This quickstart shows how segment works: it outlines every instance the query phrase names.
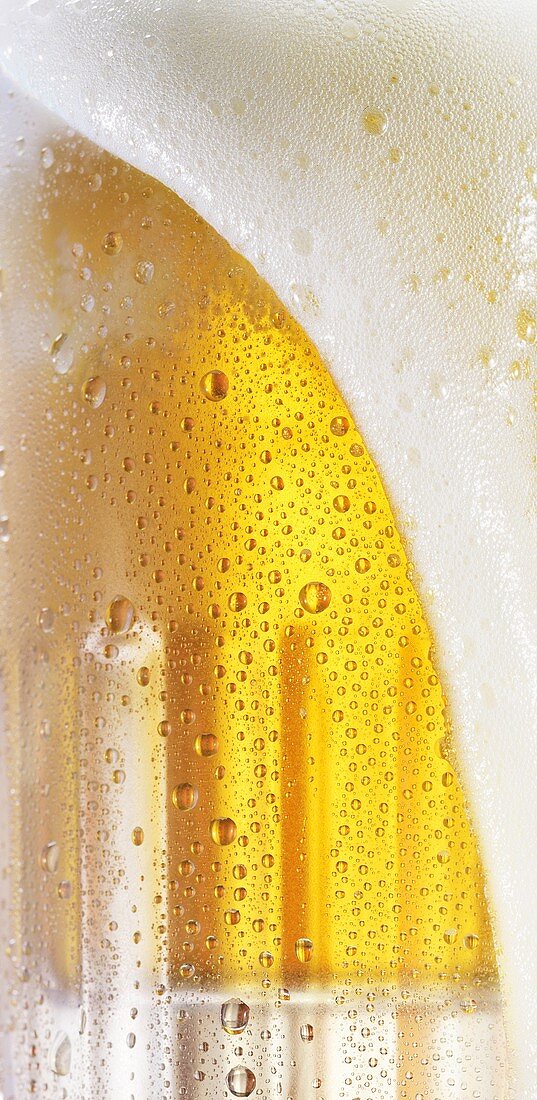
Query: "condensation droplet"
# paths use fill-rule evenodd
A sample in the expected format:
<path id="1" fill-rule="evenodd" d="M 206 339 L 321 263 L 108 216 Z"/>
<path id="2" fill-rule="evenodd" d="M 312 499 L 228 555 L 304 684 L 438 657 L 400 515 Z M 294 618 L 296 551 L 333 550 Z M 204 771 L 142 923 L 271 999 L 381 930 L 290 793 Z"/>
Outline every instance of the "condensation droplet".
<path id="1" fill-rule="evenodd" d="M 316 614 L 322 612 L 329 606 L 331 599 L 331 592 L 327 585 L 322 582 L 308 582 L 300 591 L 299 598 L 301 606 L 307 611 L 312 614 Z"/>
<path id="2" fill-rule="evenodd" d="M 82 388 L 83 396 L 85 400 L 92 408 L 97 409 L 103 404 L 106 394 L 106 382 L 101 376 L 96 376 L 86 380 Z"/>
<path id="3" fill-rule="evenodd" d="M 246 1097 L 250 1095 L 256 1086 L 256 1079 L 254 1073 L 248 1068 L 242 1065 L 238 1065 L 231 1069 L 227 1076 L 228 1087 L 231 1093 L 237 1097 Z"/>
<path id="4" fill-rule="evenodd" d="M 145 285 L 149 284 L 152 280 L 154 275 L 154 266 L 152 262 L 145 260 L 138 262 L 135 269 L 135 277 L 138 283 Z"/>
<path id="5" fill-rule="evenodd" d="M 212 819 L 210 826 L 210 834 L 214 842 L 221 846 L 226 846 L 230 844 L 235 840 L 237 832 L 237 827 L 235 821 L 229 817 Z"/>
<path id="6" fill-rule="evenodd" d="M 203 757 L 210 757 L 215 755 L 218 751 L 218 740 L 215 734 L 209 733 L 197 734 L 194 745 L 197 755 Z"/>
<path id="7" fill-rule="evenodd" d="M 223 1029 L 229 1034 L 235 1035 L 241 1033 L 247 1026 L 249 1019 L 249 1006 L 244 1002 L 237 998 L 231 998 L 222 1004 L 221 1009 L 221 1021 Z"/>
<path id="8" fill-rule="evenodd" d="M 303 963 L 309 962 L 312 958 L 314 949 L 312 940 L 306 937 L 299 937 L 295 943 L 295 953 L 298 960 Z"/>
<path id="9" fill-rule="evenodd" d="M 123 239 L 121 233 L 114 231 L 108 231 L 105 235 L 102 241 L 102 249 L 107 255 L 114 256 L 120 253 L 123 246 Z"/>
<path id="10" fill-rule="evenodd" d="M 71 1042 L 68 1035 L 63 1030 L 56 1033 L 49 1051 L 49 1064 L 53 1073 L 59 1076 L 65 1076 L 69 1074 L 71 1062 Z"/>
<path id="11" fill-rule="evenodd" d="M 172 800 L 177 809 L 184 811 L 192 810 L 197 805 L 199 794 L 198 788 L 187 782 L 183 782 L 174 788 L 172 794 Z"/>
<path id="12" fill-rule="evenodd" d="M 212 401 L 219 401 L 225 398 L 227 394 L 229 386 L 228 376 L 219 370 L 207 372 L 202 378 L 200 382 L 200 392 L 207 398 Z"/>
<path id="13" fill-rule="evenodd" d="M 130 600 L 123 596 L 117 596 L 110 603 L 106 613 L 106 623 L 111 633 L 116 634 L 122 634 L 128 632 L 132 625 L 134 618 L 134 608 Z"/>
<path id="14" fill-rule="evenodd" d="M 52 874 L 57 871 L 59 863 L 60 852 L 59 845 L 54 841 L 50 841 L 43 847 L 41 855 L 41 865 L 44 870 Z"/>

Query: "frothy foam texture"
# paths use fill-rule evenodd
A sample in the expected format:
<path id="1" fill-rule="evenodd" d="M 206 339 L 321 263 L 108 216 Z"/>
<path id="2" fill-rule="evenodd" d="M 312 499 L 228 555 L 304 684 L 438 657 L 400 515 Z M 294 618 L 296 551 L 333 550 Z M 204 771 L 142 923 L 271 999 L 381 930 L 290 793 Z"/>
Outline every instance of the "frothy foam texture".
<path id="1" fill-rule="evenodd" d="M 384 479 L 418 572 L 418 585 L 438 644 L 437 660 L 447 687 L 457 745 L 490 886 L 513 1057 L 512 1086 L 526 1100 L 537 1096 L 537 879 L 533 836 L 537 789 L 535 446 L 533 430 L 537 306 L 534 277 L 537 197 L 537 11 L 532 0 L 417 0 L 409 2 L 278 0 L 165 1 L 154 8 L 144 0 L 65 4 L 59 0 L 11 1 L 0 16 L 3 63 L 26 90 L 90 138 L 173 188 L 257 267 L 318 346 L 352 411 Z"/>

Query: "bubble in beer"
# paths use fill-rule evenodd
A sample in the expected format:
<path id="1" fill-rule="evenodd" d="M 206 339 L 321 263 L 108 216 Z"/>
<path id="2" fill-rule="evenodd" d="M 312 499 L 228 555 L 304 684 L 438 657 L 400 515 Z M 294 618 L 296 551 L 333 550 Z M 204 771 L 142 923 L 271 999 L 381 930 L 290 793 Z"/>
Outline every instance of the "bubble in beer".
<path id="1" fill-rule="evenodd" d="M 300 963 L 306 963 L 310 961 L 313 956 L 314 946 L 312 940 L 306 937 L 299 937 L 295 943 L 295 954 Z"/>
<path id="2" fill-rule="evenodd" d="M 228 392 L 229 382 L 227 375 L 216 369 L 205 374 L 200 381 L 200 390 L 203 395 L 211 401 L 219 401 L 225 398 Z"/>
<path id="3" fill-rule="evenodd" d="M 227 816 L 222 818 L 217 818 L 212 820 L 210 826 L 210 834 L 215 844 L 222 846 L 226 846 L 230 844 L 235 840 L 237 833 L 237 827 L 235 821 Z"/>
<path id="4" fill-rule="evenodd" d="M 256 1085 L 256 1078 L 253 1072 L 248 1068 L 243 1065 L 237 1065 L 228 1072 L 227 1079 L 228 1087 L 233 1096 L 238 1097 L 247 1097 L 252 1093 Z"/>
<path id="5" fill-rule="evenodd" d="M 222 1028 L 229 1034 L 240 1034 L 247 1026 L 249 1019 L 250 1010 L 248 1004 L 237 998 L 230 998 L 221 1005 L 221 1018 Z"/>
<path id="6" fill-rule="evenodd" d="M 103 404 L 106 394 L 107 389 L 105 380 L 99 376 L 88 378 L 84 383 L 82 389 L 83 396 L 85 400 L 92 408 L 97 409 Z"/>
<path id="7" fill-rule="evenodd" d="M 197 804 L 199 796 L 199 792 L 197 788 L 188 782 L 184 782 L 174 787 L 172 794 L 172 800 L 177 809 L 183 811 L 187 811 L 195 808 Z"/>
<path id="8" fill-rule="evenodd" d="M 131 629 L 134 619 L 134 608 L 131 602 L 127 597 L 121 596 L 117 596 L 111 602 L 108 607 L 106 614 L 106 623 L 111 633 L 119 635 L 126 633 Z"/>
<path id="9" fill-rule="evenodd" d="M 308 612 L 312 614 L 322 613 L 329 605 L 331 600 L 331 592 L 328 586 L 321 581 L 307 583 L 300 591 L 299 598 L 301 606 Z"/>

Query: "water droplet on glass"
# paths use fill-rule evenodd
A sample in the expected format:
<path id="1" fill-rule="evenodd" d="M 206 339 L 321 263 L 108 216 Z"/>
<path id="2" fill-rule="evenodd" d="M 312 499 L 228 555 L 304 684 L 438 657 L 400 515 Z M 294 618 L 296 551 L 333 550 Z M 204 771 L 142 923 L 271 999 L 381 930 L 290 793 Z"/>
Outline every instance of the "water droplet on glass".
<path id="1" fill-rule="evenodd" d="M 135 270 L 135 277 L 138 282 L 143 285 L 147 285 L 152 281 L 154 274 L 154 265 L 149 261 L 145 260 L 137 263 Z"/>
<path id="2" fill-rule="evenodd" d="M 223 1029 L 229 1034 L 235 1035 L 241 1033 L 247 1026 L 249 1019 L 249 1006 L 244 1002 L 237 998 L 231 998 L 222 1004 L 221 1009 L 221 1021 Z"/>
<path id="3" fill-rule="evenodd" d="M 106 383 L 104 379 L 98 375 L 85 381 L 82 389 L 83 397 L 93 408 L 97 409 L 102 405 L 106 395 Z"/>
<path id="4" fill-rule="evenodd" d="M 299 937 L 295 943 L 295 953 L 298 960 L 303 963 L 309 962 L 313 955 L 313 942 L 308 937 Z"/>
<path id="5" fill-rule="evenodd" d="M 314 1030 L 312 1024 L 302 1024 L 300 1027 L 300 1035 L 301 1039 L 305 1042 L 312 1042 L 314 1035 Z"/>
<path id="6" fill-rule="evenodd" d="M 219 401 L 226 397 L 229 385 L 228 377 L 222 371 L 210 371 L 201 378 L 200 385 L 200 392 L 207 398 L 212 401 Z"/>
<path id="7" fill-rule="evenodd" d="M 44 633 L 48 634 L 53 631 L 55 618 L 54 612 L 49 608 L 45 607 L 40 610 L 37 619 L 38 625 L 43 632 Z"/>
<path id="8" fill-rule="evenodd" d="M 301 606 L 307 611 L 312 614 L 323 612 L 329 605 L 331 600 L 331 593 L 329 588 L 322 582 L 308 582 L 300 591 L 299 598 Z"/>
<path id="9" fill-rule="evenodd" d="M 226 846 L 230 844 L 235 840 L 237 832 L 237 826 L 233 819 L 227 817 L 223 818 L 212 819 L 210 826 L 210 833 L 212 838 L 215 843 L 221 846 Z"/>
<path id="10" fill-rule="evenodd" d="M 74 354 L 73 350 L 68 344 L 68 333 L 61 332 L 51 343 L 49 351 L 54 367 L 56 373 L 60 375 L 66 374 L 72 366 L 74 358 Z"/>
<path id="11" fill-rule="evenodd" d="M 119 232 L 109 231 L 105 235 L 102 241 L 102 249 L 107 255 L 114 256 L 120 253 L 123 246 L 123 240 L 122 236 Z"/>
<path id="12" fill-rule="evenodd" d="M 71 1043 L 68 1035 L 62 1031 L 58 1031 L 55 1036 L 49 1051 L 49 1064 L 53 1073 L 59 1076 L 65 1076 L 69 1074 L 71 1061 Z"/>
<path id="13" fill-rule="evenodd" d="M 246 1097 L 250 1095 L 255 1087 L 256 1083 L 256 1079 L 254 1073 L 245 1066 L 239 1065 L 229 1071 L 227 1078 L 228 1086 L 231 1093 L 237 1097 Z"/>
<path id="14" fill-rule="evenodd" d="M 41 865 L 44 870 L 50 873 L 55 873 L 58 869 L 60 853 L 59 845 L 55 841 L 51 841 L 43 847 L 41 855 Z"/>
<path id="15" fill-rule="evenodd" d="M 195 808 L 198 801 L 199 793 L 197 788 L 188 782 L 183 782 L 175 787 L 172 793 L 172 801 L 178 810 L 187 811 Z"/>
<path id="16" fill-rule="evenodd" d="M 106 613 L 106 623 L 111 633 L 116 634 L 122 634 L 128 632 L 132 625 L 134 617 L 134 608 L 131 602 L 126 597 L 118 596 L 111 601 Z"/>
<path id="17" fill-rule="evenodd" d="M 215 734 L 208 733 L 200 734 L 196 737 L 194 745 L 197 755 L 204 757 L 210 757 L 215 755 L 218 751 L 218 740 Z"/>

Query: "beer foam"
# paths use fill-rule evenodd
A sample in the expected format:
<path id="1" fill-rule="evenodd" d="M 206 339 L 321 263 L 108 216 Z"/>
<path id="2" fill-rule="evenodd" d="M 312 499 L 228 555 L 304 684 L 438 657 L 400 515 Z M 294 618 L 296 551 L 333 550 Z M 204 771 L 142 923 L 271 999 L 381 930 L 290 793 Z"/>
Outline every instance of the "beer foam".
<path id="1" fill-rule="evenodd" d="M 416 580 L 437 644 L 436 660 L 446 685 L 461 767 L 487 872 L 512 1053 L 511 1089 L 526 1100 L 537 1096 L 537 872 L 533 833 L 537 794 L 537 658 L 534 392 L 536 316 L 535 265 L 537 234 L 537 10 L 532 0 L 342 0 L 332 3 L 307 0 L 164 0 L 156 5 L 144 0 L 4 0 L 0 34 L 3 62 L 22 87 L 86 136 L 170 186 L 254 264 L 314 341 L 334 375 L 383 478 L 416 569 Z"/>

